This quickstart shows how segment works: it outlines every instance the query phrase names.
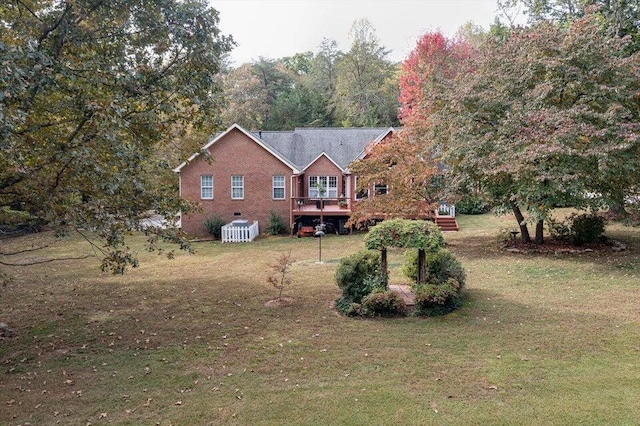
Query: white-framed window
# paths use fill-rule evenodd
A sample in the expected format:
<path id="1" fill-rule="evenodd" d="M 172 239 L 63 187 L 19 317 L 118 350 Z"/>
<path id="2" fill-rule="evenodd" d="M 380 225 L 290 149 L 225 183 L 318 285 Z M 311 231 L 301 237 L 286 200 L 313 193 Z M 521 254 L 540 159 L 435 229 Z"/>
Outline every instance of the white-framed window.
<path id="1" fill-rule="evenodd" d="M 273 199 L 280 200 L 285 199 L 285 176 L 279 175 L 274 175 L 272 181 L 272 195 Z"/>
<path id="2" fill-rule="evenodd" d="M 337 176 L 309 176 L 309 197 L 316 198 L 321 196 L 325 198 L 338 198 Z M 319 189 L 324 188 L 324 194 L 320 194 Z"/>
<path id="3" fill-rule="evenodd" d="M 213 175 L 201 175 L 200 183 L 201 195 L 201 199 L 213 199 Z"/>
<path id="4" fill-rule="evenodd" d="M 375 184 L 374 187 L 374 194 L 377 195 L 383 195 L 388 193 L 388 186 L 385 184 Z"/>
<path id="5" fill-rule="evenodd" d="M 355 200 L 365 199 L 368 198 L 369 192 L 368 188 L 358 190 L 358 176 L 355 176 L 354 184 L 355 196 Z"/>
<path id="6" fill-rule="evenodd" d="M 239 199 L 244 199 L 244 176 L 240 175 L 232 175 L 231 178 L 231 198 L 241 200 Z"/>

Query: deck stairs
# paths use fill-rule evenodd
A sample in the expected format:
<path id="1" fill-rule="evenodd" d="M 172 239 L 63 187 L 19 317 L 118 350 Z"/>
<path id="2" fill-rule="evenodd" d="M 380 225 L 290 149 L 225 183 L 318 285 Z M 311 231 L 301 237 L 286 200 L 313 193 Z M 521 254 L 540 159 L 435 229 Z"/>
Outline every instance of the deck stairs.
<path id="1" fill-rule="evenodd" d="M 435 215 L 435 224 L 439 226 L 442 232 L 451 231 L 458 231 L 459 227 L 455 216 L 447 216 Z"/>

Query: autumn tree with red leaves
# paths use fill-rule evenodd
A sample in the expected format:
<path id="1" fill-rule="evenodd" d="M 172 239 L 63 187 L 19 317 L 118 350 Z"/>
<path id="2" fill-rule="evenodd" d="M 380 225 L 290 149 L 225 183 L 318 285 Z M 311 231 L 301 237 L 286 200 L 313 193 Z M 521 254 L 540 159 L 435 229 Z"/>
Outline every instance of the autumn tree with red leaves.
<path id="1" fill-rule="evenodd" d="M 473 55 L 473 50 L 464 40 L 450 40 L 439 32 L 425 33 L 418 41 L 416 48 L 412 51 L 402 65 L 402 69 L 399 79 L 400 93 L 399 100 L 400 104 L 399 117 L 405 127 L 413 133 L 424 132 L 429 125 L 429 116 L 440 106 L 443 99 L 443 90 L 451 84 L 461 68 L 461 64 L 465 63 Z"/>
<path id="2" fill-rule="evenodd" d="M 368 199 L 358 201 L 350 222 L 357 224 L 372 218 L 425 218 L 430 216 L 443 196 L 442 179 L 442 169 L 437 148 L 427 136 L 431 114 L 441 106 L 443 88 L 451 84 L 461 66 L 470 56 L 473 50 L 464 42 L 447 40 L 440 32 L 426 34 L 420 38 L 416 47 L 402 65 L 402 70 L 399 78 L 400 92 L 399 100 L 401 105 L 399 115 L 404 127 L 391 138 L 370 146 L 362 160 L 352 163 L 351 170 L 358 178 L 358 190 L 372 190 L 376 184 L 387 184 L 387 194 L 377 194 L 373 191 Z"/>

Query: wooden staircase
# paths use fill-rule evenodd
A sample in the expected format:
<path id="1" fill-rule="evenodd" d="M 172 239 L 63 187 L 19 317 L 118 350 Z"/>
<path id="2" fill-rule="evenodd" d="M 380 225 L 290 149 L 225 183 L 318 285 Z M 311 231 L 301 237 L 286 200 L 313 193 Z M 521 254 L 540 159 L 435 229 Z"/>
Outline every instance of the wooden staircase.
<path id="1" fill-rule="evenodd" d="M 458 231 L 459 227 L 457 222 L 454 216 L 441 216 L 436 214 L 435 219 L 435 224 L 439 226 L 442 232 L 449 231 Z"/>

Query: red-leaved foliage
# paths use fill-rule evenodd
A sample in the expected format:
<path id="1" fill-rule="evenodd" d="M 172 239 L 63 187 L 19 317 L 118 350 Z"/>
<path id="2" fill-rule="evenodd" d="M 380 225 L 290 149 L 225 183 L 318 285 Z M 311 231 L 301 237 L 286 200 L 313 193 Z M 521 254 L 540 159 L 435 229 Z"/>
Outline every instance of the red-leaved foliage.
<path id="1" fill-rule="evenodd" d="M 423 35 L 418 41 L 416 47 L 403 63 L 399 80 L 400 93 L 399 98 L 400 106 L 399 117 L 404 126 L 412 127 L 413 126 L 422 127 L 427 124 L 429 115 L 437 105 L 438 93 L 438 86 L 447 82 L 452 82 L 456 76 L 464 67 L 468 60 L 474 53 L 474 49 L 468 44 L 462 40 L 449 40 L 439 32 L 430 32 Z"/>

